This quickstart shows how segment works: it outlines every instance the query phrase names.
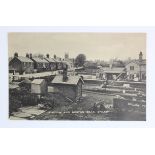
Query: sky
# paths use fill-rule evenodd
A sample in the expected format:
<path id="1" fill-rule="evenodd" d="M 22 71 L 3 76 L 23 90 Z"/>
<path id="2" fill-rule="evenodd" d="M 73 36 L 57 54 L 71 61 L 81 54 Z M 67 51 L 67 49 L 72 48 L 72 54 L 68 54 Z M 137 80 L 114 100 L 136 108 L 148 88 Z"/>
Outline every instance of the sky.
<path id="1" fill-rule="evenodd" d="M 56 56 L 64 58 L 64 53 L 68 53 L 70 58 L 75 58 L 78 54 L 82 53 L 86 55 L 87 60 L 97 60 L 95 59 L 107 60 L 115 58 L 121 59 L 125 59 L 129 58 L 138 59 L 138 55 L 140 51 L 142 51 L 144 56 L 143 56 L 145 59 L 146 55 L 146 34 L 144 33 L 94 33 L 96 32 L 85 33 L 81 32 L 73 33 L 68 32 L 66 33 L 57 33 L 59 32 L 51 33 L 45 33 L 41 32 L 37 33 L 23 33 L 19 32 L 17 33 L 9 33 L 8 36 L 8 45 L 9 57 L 13 56 L 15 52 L 17 52 L 19 56 L 25 56 L 27 52 L 28 53 L 37 54 L 42 54 L 46 55 L 48 53 L 52 58 L 55 53 L 57 55 Z"/>

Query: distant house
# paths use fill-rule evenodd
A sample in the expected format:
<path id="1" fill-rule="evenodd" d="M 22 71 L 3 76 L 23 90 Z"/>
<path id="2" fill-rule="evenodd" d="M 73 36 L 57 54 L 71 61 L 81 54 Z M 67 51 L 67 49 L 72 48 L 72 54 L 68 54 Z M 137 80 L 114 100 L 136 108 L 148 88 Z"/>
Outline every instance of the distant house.
<path id="1" fill-rule="evenodd" d="M 47 71 L 49 67 L 49 62 L 47 60 L 37 57 L 32 57 L 32 54 L 30 54 L 30 59 L 33 61 L 34 65 L 34 69 L 38 71 L 37 72 Z"/>
<path id="2" fill-rule="evenodd" d="M 146 61 L 147 60 L 143 59 L 143 55 L 142 52 L 140 52 L 139 57 L 139 59 L 137 60 L 133 60 L 128 63 L 128 65 L 127 63 L 125 67 L 127 72 L 128 80 L 132 80 L 137 81 L 146 80 Z"/>
<path id="3" fill-rule="evenodd" d="M 31 83 L 31 93 L 39 95 L 43 95 L 47 93 L 47 84 L 45 80 L 43 79 L 34 79 Z"/>
<path id="4" fill-rule="evenodd" d="M 119 61 L 114 60 L 116 61 L 113 61 L 109 64 L 107 64 L 103 65 L 99 72 L 100 75 L 98 76 L 103 79 L 114 80 L 118 79 L 118 77 L 120 78 L 124 78 L 126 74 L 125 67 L 124 63 L 123 62 L 118 60 Z"/>
<path id="5" fill-rule="evenodd" d="M 123 77 L 121 78 L 125 77 L 126 73 L 125 68 L 121 67 L 113 67 L 115 68 L 105 69 L 103 72 L 103 76 L 104 74 L 105 79 L 112 80 L 116 80 L 119 75 L 122 75 L 119 77 Z"/>
<path id="6" fill-rule="evenodd" d="M 93 69 L 97 69 L 97 65 L 98 66 L 96 62 L 91 61 L 87 61 L 86 63 L 85 61 L 84 67 L 86 68 Z"/>
<path id="7" fill-rule="evenodd" d="M 95 75 L 98 69 L 97 66 L 98 66 L 96 62 L 90 61 L 86 61 L 84 64 L 85 72 L 88 74 Z"/>
<path id="8" fill-rule="evenodd" d="M 26 57 L 18 56 L 18 53 L 16 53 L 15 52 L 14 57 L 11 61 L 10 59 L 9 66 L 9 71 L 13 73 L 16 72 L 18 72 L 19 74 L 28 73 L 32 73 L 34 71 L 34 67 L 33 62 L 27 55 Z"/>
<path id="9" fill-rule="evenodd" d="M 48 70 L 54 71 L 55 70 L 56 70 L 57 65 L 55 60 L 53 59 L 55 58 L 50 58 L 49 53 L 48 55 L 47 53 L 46 58 L 43 58 L 50 63 L 49 64 L 48 68 L 49 66 Z"/>
<path id="10" fill-rule="evenodd" d="M 56 63 L 56 70 L 62 70 L 63 68 L 63 63 L 61 58 L 56 56 L 55 54 L 54 56 L 54 60 Z"/>
<path id="11" fill-rule="evenodd" d="M 53 87 L 55 92 L 60 94 L 73 100 L 74 101 L 79 98 L 82 97 L 82 86 L 84 83 L 82 79 L 78 76 L 67 76 L 67 71 L 64 71 L 63 75 L 61 75 L 55 76 L 55 77 L 51 83 Z"/>

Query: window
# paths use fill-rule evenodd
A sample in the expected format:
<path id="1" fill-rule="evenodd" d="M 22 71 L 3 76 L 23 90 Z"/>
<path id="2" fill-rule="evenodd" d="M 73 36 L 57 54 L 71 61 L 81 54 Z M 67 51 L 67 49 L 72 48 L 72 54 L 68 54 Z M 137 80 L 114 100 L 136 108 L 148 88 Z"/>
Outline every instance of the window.
<path id="1" fill-rule="evenodd" d="M 134 66 L 130 66 L 130 70 L 134 70 Z"/>

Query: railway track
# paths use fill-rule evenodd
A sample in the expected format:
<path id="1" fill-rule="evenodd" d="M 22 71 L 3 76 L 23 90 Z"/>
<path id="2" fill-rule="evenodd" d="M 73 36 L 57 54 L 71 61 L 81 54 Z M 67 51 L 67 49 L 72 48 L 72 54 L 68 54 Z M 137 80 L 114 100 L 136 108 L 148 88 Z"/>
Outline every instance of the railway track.
<path id="1" fill-rule="evenodd" d="M 115 92 L 111 93 L 113 92 L 109 93 L 108 91 L 108 89 L 106 93 L 104 92 L 99 91 L 95 90 L 91 90 L 83 89 L 83 92 L 89 93 L 93 94 L 91 93 L 95 94 L 102 95 L 112 96 L 119 95 L 126 97 L 137 97 L 137 94 L 129 93 L 124 93 L 126 94 L 119 92 Z M 146 97 L 145 95 L 144 97 Z"/>
<path id="2" fill-rule="evenodd" d="M 85 90 L 83 88 L 83 90 L 84 93 L 88 93 L 100 95 L 105 95 L 112 96 L 120 94 L 118 93 L 114 93 L 110 94 L 103 92 L 99 92 L 92 90 Z"/>
<path id="3" fill-rule="evenodd" d="M 87 93 L 91 94 L 89 93 L 93 94 L 102 95 L 106 95 L 111 96 L 118 95 L 118 93 L 109 94 L 107 93 L 102 92 L 104 93 L 100 92 L 97 92 L 93 90 L 84 90 L 81 92 L 86 93 Z"/>

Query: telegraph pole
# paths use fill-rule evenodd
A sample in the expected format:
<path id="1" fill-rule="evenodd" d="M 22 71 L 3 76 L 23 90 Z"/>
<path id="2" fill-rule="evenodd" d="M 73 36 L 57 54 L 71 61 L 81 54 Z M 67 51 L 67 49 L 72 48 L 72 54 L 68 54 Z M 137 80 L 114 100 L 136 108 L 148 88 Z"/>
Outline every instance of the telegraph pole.
<path id="1" fill-rule="evenodd" d="M 141 81 L 141 67 L 143 56 L 142 52 L 140 52 L 139 55 L 139 72 L 140 70 L 139 77 L 140 75 L 139 81 Z"/>

